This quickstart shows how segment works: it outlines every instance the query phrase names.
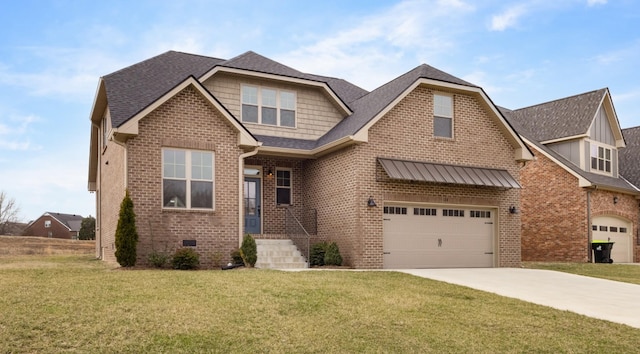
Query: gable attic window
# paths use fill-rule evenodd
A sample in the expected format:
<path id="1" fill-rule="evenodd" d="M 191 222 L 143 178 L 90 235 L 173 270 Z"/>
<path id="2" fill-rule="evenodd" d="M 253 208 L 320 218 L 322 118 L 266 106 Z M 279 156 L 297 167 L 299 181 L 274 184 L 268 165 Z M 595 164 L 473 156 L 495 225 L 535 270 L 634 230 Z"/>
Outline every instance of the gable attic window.
<path id="1" fill-rule="evenodd" d="M 51 221 L 49 220 L 45 220 L 44 223 L 44 227 L 46 228 L 50 228 L 51 226 Z"/>
<path id="2" fill-rule="evenodd" d="M 612 153 L 611 149 L 596 144 L 592 142 L 591 145 L 591 172 L 602 172 L 607 174 L 611 174 L 612 170 L 612 165 L 611 161 Z"/>
<path id="3" fill-rule="evenodd" d="M 291 127 L 296 127 L 296 96 L 294 92 L 263 87 L 246 85 L 242 85 L 241 90 L 241 99 L 242 103 L 241 112 L 241 116 L 242 122 L 276 126 Z"/>
<path id="4" fill-rule="evenodd" d="M 434 94 L 434 119 L 433 123 L 434 127 L 434 137 L 453 138 L 453 97 L 450 95 L 438 94 Z"/>
<path id="5" fill-rule="evenodd" d="M 214 174 L 213 168 L 214 156 L 214 152 L 176 149 L 163 149 L 163 208 L 191 209 L 213 209 L 214 182 L 213 178 Z"/>

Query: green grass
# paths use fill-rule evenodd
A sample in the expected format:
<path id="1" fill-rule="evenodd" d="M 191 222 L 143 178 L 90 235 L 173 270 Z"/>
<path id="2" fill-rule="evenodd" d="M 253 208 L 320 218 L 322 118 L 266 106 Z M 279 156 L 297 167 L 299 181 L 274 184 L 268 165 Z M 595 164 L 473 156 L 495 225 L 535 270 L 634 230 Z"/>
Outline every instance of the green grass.
<path id="1" fill-rule="evenodd" d="M 560 353 L 602 352 L 637 353 L 640 330 L 466 288 L 394 272 L 311 271 L 307 272 L 284 272 L 264 270 L 204 271 L 141 270 L 109 269 L 102 263 L 85 256 L 53 257 L 33 256 L 0 259 L 0 353 L 48 353 L 69 352 L 92 353 L 193 353 L 204 352 L 237 353 L 490 353 L 501 352 Z"/>
<path id="2" fill-rule="evenodd" d="M 606 279 L 630 283 L 636 284 L 640 284 L 640 265 L 628 264 L 586 263 L 558 263 L 536 262 L 528 262 L 524 263 L 525 268 L 551 270 Z"/>

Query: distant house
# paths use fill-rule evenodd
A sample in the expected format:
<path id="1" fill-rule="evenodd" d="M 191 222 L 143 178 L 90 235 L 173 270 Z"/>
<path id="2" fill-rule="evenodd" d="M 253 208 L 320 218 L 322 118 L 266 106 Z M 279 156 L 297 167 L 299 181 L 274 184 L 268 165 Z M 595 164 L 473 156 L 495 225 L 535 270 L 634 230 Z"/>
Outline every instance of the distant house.
<path id="1" fill-rule="evenodd" d="M 34 236 L 51 238 L 70 239 L 78 239 L 78 235 L 81 227 L 83 216 L 72 214 L 67 214 L 51 212 L 45 212 L 42 216 L 31 222 L 26 228 L 22 235 L 27 236 Z"/>
<path id="2" fill-rule="evenodd" d="M 636 134 L 630 130 L 623 136 L 613 104 L 609 90 L 605 88 L 516 110 L 503 109 L 503 113 L 534 152 L 536 159 L 521 169 L 522 261 L 559 261 L 580 262 L 589 260 L 591 253 L 591 240 L 608 240 L 615 242 L 611 258 L 617 263 L 636 262 L 640 261 L 640 243 L 637 238 L 639 214 L 638 201 L 640 192 L 634 184 L 639 182 L 637 148 L 635 157 L 625 140 Z"/>

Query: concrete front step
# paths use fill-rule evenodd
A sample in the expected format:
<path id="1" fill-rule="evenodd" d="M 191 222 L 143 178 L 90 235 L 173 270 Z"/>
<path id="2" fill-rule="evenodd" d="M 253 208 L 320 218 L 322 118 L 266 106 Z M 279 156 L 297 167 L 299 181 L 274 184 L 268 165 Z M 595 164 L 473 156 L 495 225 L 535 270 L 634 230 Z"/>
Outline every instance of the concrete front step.
<path id="1" fill-rule="evenodd" d="M 308 268 L 308 264 L 297 248 L 290 239 L 256 239 L 257 251 L 258 258 L 255 267 L 260 268 L 281 269 Z"/>

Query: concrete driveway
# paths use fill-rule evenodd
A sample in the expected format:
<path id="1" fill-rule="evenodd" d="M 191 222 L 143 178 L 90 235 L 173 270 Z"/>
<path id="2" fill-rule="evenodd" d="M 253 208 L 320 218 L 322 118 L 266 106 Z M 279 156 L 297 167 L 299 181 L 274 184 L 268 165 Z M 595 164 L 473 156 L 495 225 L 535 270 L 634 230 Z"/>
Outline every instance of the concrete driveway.
<path id="1" fill-rule="evenodd" d="M 581 276 L 553 271 L 515 268 L 474 268 L 472 269 L 422 269 L 400 270 L 396 271 L 485 291 L 542 305 L 562 310 L 566 310 L 591 317 L 628 325 L 640 329 L 640 285 L 619 282 Z"/>

